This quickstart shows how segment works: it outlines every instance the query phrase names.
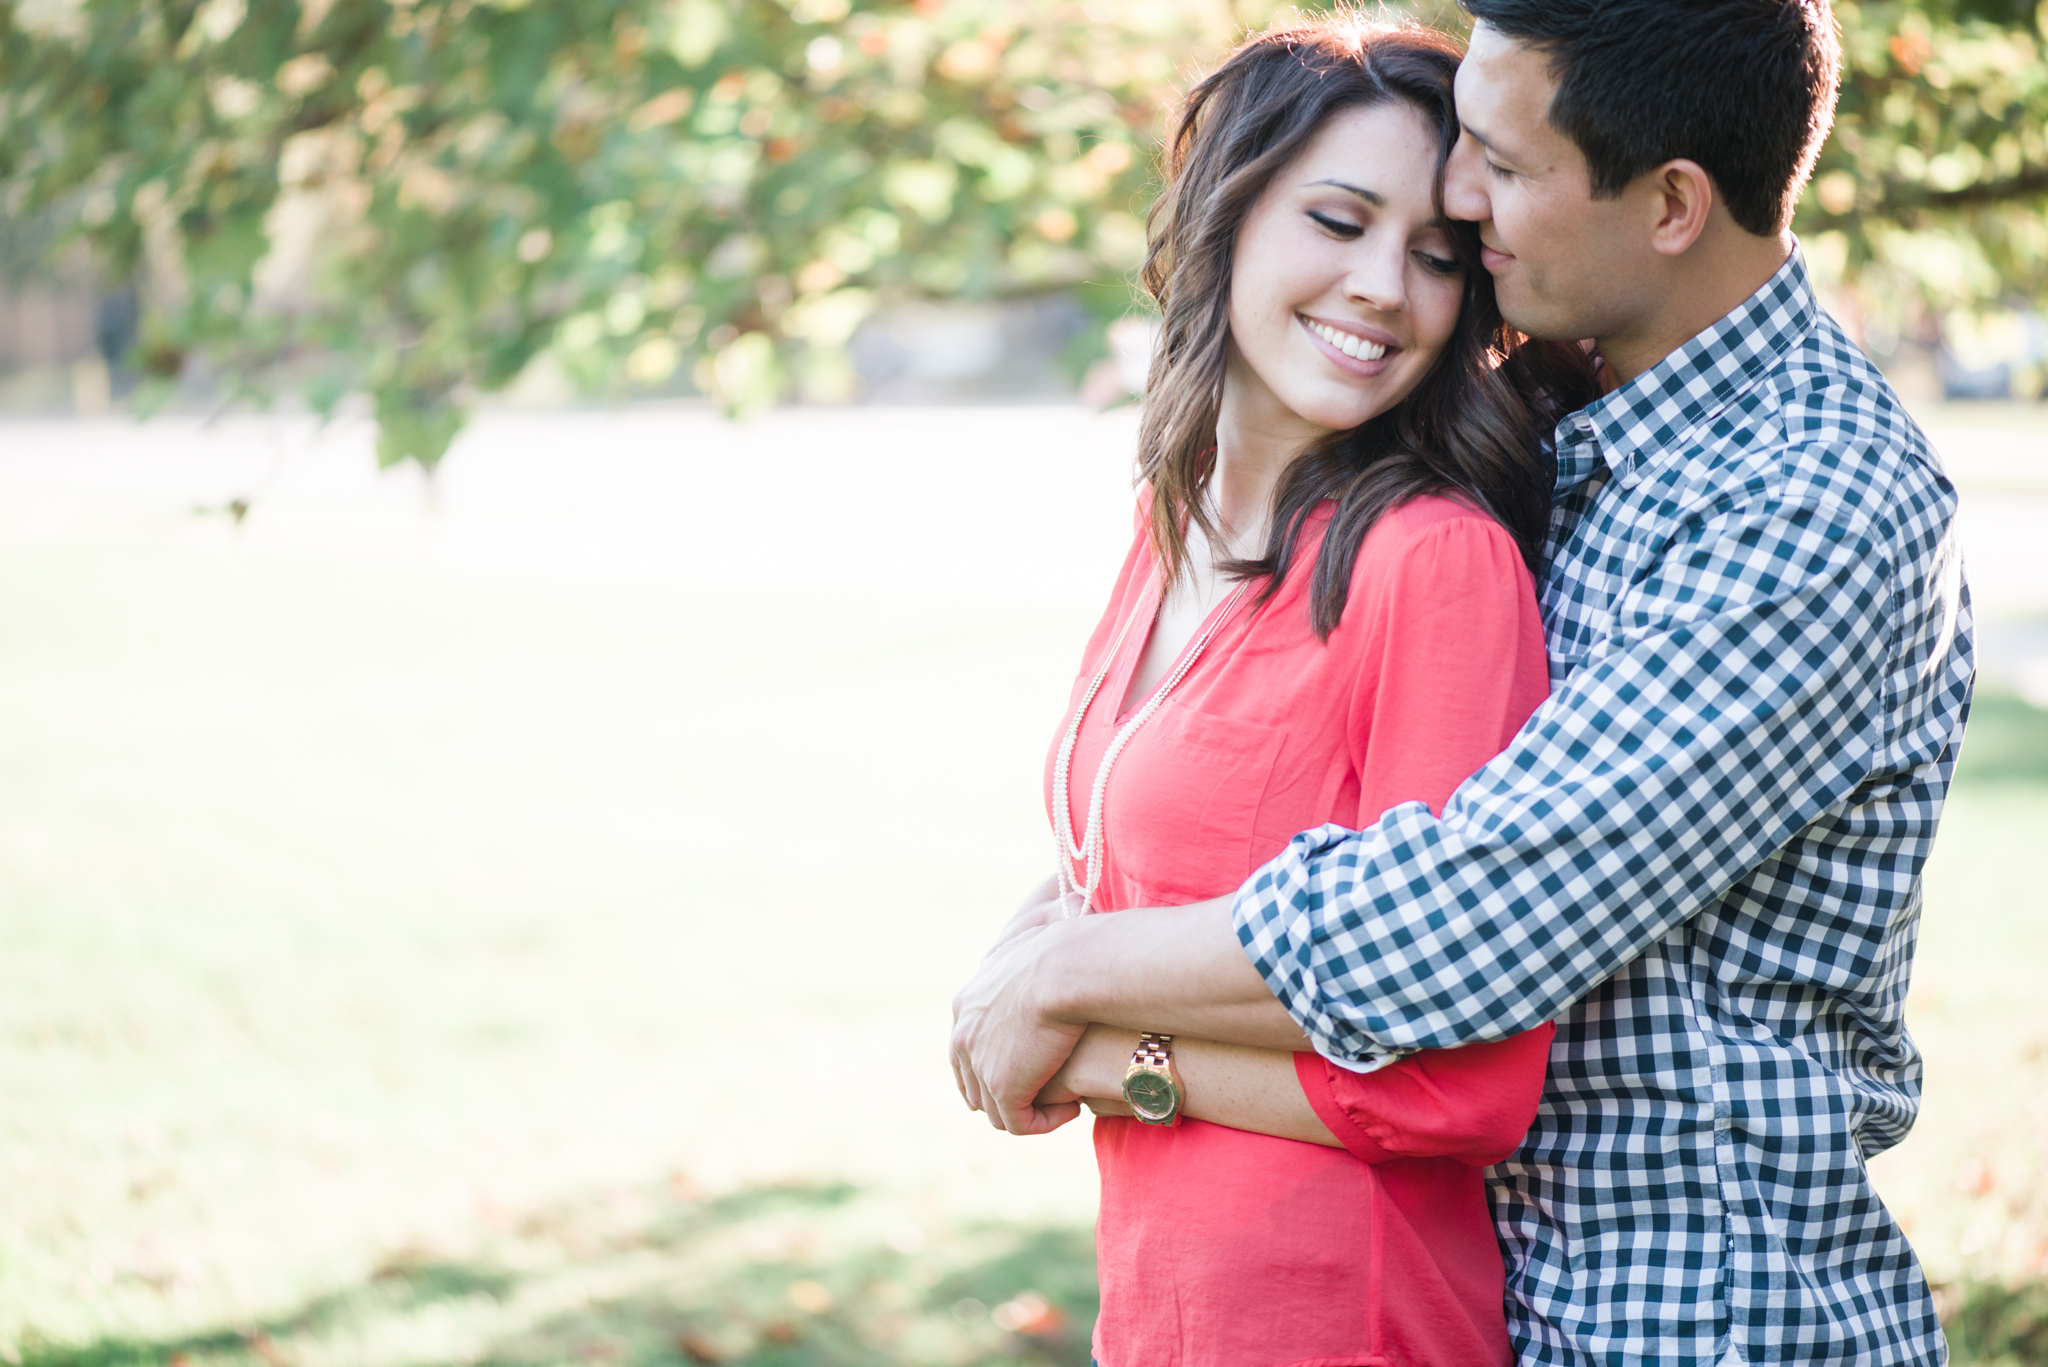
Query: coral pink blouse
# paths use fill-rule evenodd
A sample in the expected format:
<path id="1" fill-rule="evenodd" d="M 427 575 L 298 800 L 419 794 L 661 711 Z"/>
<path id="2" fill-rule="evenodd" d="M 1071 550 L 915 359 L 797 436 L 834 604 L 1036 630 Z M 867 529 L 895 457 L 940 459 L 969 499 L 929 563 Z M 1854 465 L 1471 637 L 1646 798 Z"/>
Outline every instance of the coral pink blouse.
<path id="1" fill-rule="evenodd" d="M 1330 1148 L 1190 1120 L 1170 1129 L 1103 1117 L 1093 1131 L 1103 1187 L 1096 1242 L 1103 1303 L 1093 1342 L 1101 1367 L 1508 1366 L 1503 1269 L 1480 1169 L 1511 1154 L 1534 1117 L 1553 1029 L 1548 1025 L 1513 1039 L 1421 1054 L 1364 1076 L 1298 1053 L 1295 1071 L 1313 1108 L 1346 1147 Z M 1294 568 L 1273 599 L 1254 614 L 1242 598 L 1191 671 L 1119 757 L 1107 794 L 1105 867 L 1094 900 L 1097 911 L 1196 902 L 1232 892 L 1298 832 L 1332 821 L 1360 828 L 1400 801 L 1421 800 L 1436 810 L 1460 782 L 1502 749 L 1548 692 L 1544 643 L 1530 576 L 1509 534 L 1489 517 L 1449 498 L 1420 497 L 1382 517 L 1361 543 L 1344 618 L 1325 643 L 1312 629 L 1307 589 L 1331 505 L 1311 515 Z M 1111 715 L 1124 698 L 1158 604 L 1158 579 L 1141 519 L 1108 610 L 1088 643 L 1067 718 L 1128 617 L 1138 613 L 1076 742 L 1069 796 L 1074 830 L 1081 830 L 1094 774 L 1122 716 Z"/>

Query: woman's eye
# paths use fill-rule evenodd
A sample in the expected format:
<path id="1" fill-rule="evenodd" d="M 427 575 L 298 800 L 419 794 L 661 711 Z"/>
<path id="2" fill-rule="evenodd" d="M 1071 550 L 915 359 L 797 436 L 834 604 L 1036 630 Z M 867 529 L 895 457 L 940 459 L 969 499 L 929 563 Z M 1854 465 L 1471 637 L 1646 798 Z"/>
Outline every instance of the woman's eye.
<path id="1" fill-rule="evenodd" d="M 1309 211 L 1308 216 L 1325 230 L 1340 238 L 1351 239 L 1358 237 L 1364 231 L 1360 226 L 1342 219 L 1314 211 Z"/>
<path id="2" fill-rule="evenodd" d="M 1458 274 L 1462 269 L 1461 264 L 1456 259 L 1443 257 L 1428 253 L 1417 252 L 1417 256 L 1427 270 L 1437 275 L 1446 276 Z"/>

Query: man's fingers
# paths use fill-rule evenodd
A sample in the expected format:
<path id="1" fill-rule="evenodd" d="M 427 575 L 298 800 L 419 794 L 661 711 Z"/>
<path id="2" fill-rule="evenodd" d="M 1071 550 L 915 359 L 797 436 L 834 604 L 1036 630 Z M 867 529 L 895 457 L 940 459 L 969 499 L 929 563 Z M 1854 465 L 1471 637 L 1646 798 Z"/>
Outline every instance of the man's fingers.
<path id="1" fill-rule="evenodd" d="M 951 1061 L 957 1088 L 963 1100 L 971 1110 L 978 1109 L 975 1094 L 970 1084 L 970 1075 L 964 1066 L 960 1056 L 956 1051 Z"/>
<path id="2" fill-rule="evenodd" d="M 957 1085 L 963 1098 L 970 1110 L 979 1111 L 983 1109 L 984 1090 L 978 1077 L 972 1067 L 971 1060 L 964 1046 L 956 1042 L 952 1051 L 952 1064 Z"/>
<path id="3" fill-rule="evenodd" d="M 971 1109 L 974 1107 L 974 1099 L 970 1094 L 968 1078 L 966 1048 L 957 1031 L 949 1042 L 949 1065 L 952 1070 L 958 1090 Z"/>
<path id="4" fill-rule="evenodd" d="M 1034 1097 L 1034 1104 L 1041 1107 L 1080 1101 L 1082 1097 L 1065 1084 L 1057 1076 Z"/>
<path id="5" fill-rule="evenodd" d="M 1082 1111 L 1081 1103 L 1075 1101 L 1046 1106 L 1026 1105 L 1004 1114 L 1003 1128 L 1013 1135 L 1025 1136 L 1046 1134 L 1076 1118 Z"/>
<path id="6" fill-rule="evenodd" d="M 1059 1072 L 1082 1033 L 1082 1028 L 1047 1021 L 1034 999 L 1035 974 L 1049 946 L 1059 941 L 1052 927 L 1041 927 L 989 954 L 955 998 L 951 1057 L 957 1085 L 969 1107 L 987 1114 L 992 1125 L 1014 1134 L 1044 1134 L 1079 1114 L 1078 1100 L 1056 1091 L 1048 1108 L 1033 1105 L 1036 1096 Z"/>

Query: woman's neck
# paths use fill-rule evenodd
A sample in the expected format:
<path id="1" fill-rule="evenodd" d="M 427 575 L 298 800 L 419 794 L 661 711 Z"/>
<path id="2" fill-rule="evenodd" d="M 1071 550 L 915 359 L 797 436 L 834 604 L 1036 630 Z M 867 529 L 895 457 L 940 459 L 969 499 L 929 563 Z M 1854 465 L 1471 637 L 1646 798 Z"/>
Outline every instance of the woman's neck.
<path id="1" fill-rule="evenodd" d="M 1226 543 L 1218 549 L 1220 557 L 1254 558 L 1263 552 L 1276 489 L 1288 466 L 1326 433 L 1286 409 L 1264 385 L 1237 371 L 1244 363 L 1233 355 L 1219 406 L 1215 465 L 1207 489 L 1208 509 Z"/>

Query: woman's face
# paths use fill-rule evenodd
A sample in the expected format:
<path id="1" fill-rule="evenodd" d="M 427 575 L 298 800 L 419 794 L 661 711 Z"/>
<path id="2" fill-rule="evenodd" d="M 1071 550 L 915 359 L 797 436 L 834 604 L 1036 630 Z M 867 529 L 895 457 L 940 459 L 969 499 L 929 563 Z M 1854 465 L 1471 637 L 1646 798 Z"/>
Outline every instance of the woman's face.
<path id="1" fill-rule="evenodd" d="M 1245 419 L 1265 430 L 1299 429 L 1305 437 L 1352 428 L 1391 409 L 1411 393 L 1434 365 L 1456 329 L 1465 276 L 1433 203 L 1437 140 L 1421 114 L 1403 102 L 1346 110 L 1333 116 L 1295 159 L 1275 175 L 1240 227 L 1235 249 L 1229 315 L 1232 343 L 1224 399 Z"/>

